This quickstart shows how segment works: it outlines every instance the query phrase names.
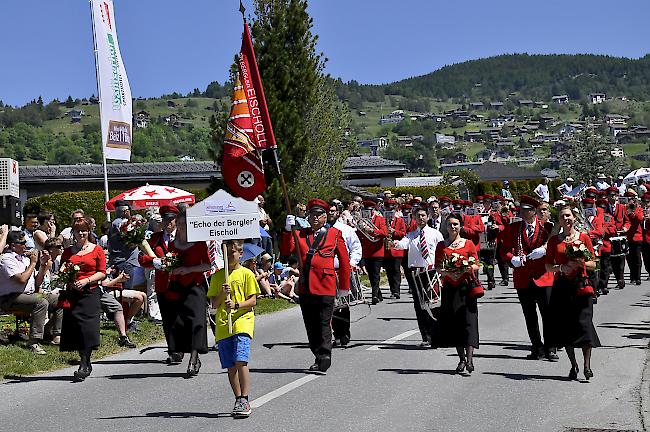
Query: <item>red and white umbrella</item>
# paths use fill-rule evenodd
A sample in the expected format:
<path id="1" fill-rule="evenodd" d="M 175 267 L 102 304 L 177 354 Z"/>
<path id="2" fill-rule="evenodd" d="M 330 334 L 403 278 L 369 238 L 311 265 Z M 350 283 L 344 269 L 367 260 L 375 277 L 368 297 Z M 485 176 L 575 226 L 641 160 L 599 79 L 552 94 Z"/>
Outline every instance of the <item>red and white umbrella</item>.
<path id="1" fill-rule="evenodd" d="M 152 207 L 160 207 L 166 205 L 174 206 L 180 203 L 194 204 L 195 200 L 194 194 L 175 187 L 155 185 L 148 184 L 143 186 L 124 192 L 114 197 L 105 203 L 105 211 L 115 211 L 115 202 L 119 200 L 124 200 L 130 203 L 132 210 L 140 210 Z"/>

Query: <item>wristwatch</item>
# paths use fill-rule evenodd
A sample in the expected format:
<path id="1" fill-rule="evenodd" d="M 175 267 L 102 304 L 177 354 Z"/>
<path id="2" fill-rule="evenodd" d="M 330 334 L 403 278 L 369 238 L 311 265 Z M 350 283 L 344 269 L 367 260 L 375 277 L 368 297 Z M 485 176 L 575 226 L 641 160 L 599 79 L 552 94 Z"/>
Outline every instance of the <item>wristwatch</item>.
<path id="1" fill-rule="evenodd" d="M 238 310 L 239 308 L 240 307 L 238 302 L 235 302 L 234 307 L 235 310 Z"/>

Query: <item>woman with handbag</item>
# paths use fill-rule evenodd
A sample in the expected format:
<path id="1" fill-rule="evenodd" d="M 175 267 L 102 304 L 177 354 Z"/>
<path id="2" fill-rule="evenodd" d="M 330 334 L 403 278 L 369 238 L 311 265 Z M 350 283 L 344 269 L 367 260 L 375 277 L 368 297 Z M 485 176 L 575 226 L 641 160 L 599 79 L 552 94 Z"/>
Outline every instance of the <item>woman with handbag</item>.
<path id="1" fill-rule="evenodd" d="M 89 223 L 85 218 L 75 222 L 72 227 L 73 245 L 65 249 L 61 257 L 61 264 L 59 272 L 59 278 L 66 276 L 61 273 L 69 273 L 75 280 L 68 282 L 66 288 L 59 293 L 59 303 L 63 308 L 63 315 L 60 345 L 60 351 L 77 351 L 80 356 L 80 365 L 78 371 L 73 372 L 75 381 L 83 381 L 92 373 L 91 356 L 92 351 L 100 346 L 100 317 L 101 311 L 100 300 L 101 292 L 97 284 L 106 277 L 106 258 L 103 249 L 90 241 L 91 228 Z"/>
<path id="2" fill-rule="evenodd" d="M 441 303 L 437 329 L 434 336 L 438 338 L 436 345 L 440 347 L 455 347 L 460 359 L 455 373 L 461 373 L 465 370 L 469 373 L 474 372 L 473 357 L 473 351 L 479 347 L 478 317 L 477 299 L 483 295 L 483 289 L 478 281 L 477 272 L 479 268 L 476 247 L 470 240 L 461 237 L 462 216 L 451 212 L 446 219 L 446 224 L 448 231 L 448 236 L 445 242 L 439 242 L 435 254 L 436 269 L 442 274 Z"/>
<path id="3" fill-rule="evenodd" d="M 595 253 L 590 239 L 587 233 L 577 231 L 575 225 L 575 218 L 571 207 L 565 205 L 559 209 L 558 216 L 562 232 L 550 238 L 547 245 L 546 262 L 546 270 L 555 274 L 553 289 L 550 306 L 555 317 L 554 334 L 555 341 L 558 347 L 565 347 L 567 354 L 572 366 L 569 375 L 569 379 L 577 379 L 579 370 L 575 355 L 574 348 L 578 347 L 582 348 L 584 360 L 584 375 L 587 380 L 594 376 L 590 366 L 591 352 L 593 347 L 600 347 L 600 342 L 593 323 L 593 305 L 594 289 L 586 272 L 596 270 Z"/>

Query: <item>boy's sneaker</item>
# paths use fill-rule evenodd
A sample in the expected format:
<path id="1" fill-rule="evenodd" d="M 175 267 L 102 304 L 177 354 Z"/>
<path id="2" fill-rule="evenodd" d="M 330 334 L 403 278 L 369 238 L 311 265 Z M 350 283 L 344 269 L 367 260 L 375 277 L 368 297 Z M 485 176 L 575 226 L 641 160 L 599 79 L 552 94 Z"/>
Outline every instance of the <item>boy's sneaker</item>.
<path id="1" fill-rule="evenodd" d="M 120 336 L 118 340 L 118 345 L 121 347 L 131 348 L 130 349 L 136 348 L 136 344 L 129 340 L 128 336 Z"/>
<path id="2" fill-rule="evenodd" d="M 252 411 L 248 400 L 243 398 L 239 398 L 235 403 L 231 414 L 235 417 L 249 417 Z"/>

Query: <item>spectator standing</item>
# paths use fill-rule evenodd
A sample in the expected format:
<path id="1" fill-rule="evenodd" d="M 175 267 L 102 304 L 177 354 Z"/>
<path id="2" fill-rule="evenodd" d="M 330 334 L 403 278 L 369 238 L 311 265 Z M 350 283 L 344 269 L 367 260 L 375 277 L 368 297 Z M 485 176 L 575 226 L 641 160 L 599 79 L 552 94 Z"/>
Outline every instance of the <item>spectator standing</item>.
<path id="1" fill-rule="evenodd" d="M 101 247 L 106 250 L 108 247 L 108 234 L 110 230 L 111 225 L 111 221 L 104 221 L 101 226 L 100 229 L 101 234 L 102 234 L 97 242 L 97 244 Z"/>
<path id="2" fill-rule="evenodd" d="M 543 183 L 538 184 L 536 188 L 535 187 L 534 192 L 541 200 L 542 201 L 548 203 L 550 202 L 550 194 L 549 187 L 550 179 L 548 178 L 544 178 L 542 182 Z"/>
<path id="3" fill-rule="evenodd" d="M 30 250 L 35 248 L 34 233 L 39 227 L 39 223 L 37 214 L 33 213 L 27 213 L 24 217 L 23 226 L 22 230 L 24 234 L 26 242 L 26 249 Z"/>
<path id="4" fill-rule="evenodd" d="M 27 251 L 27 241 L 24 232 L 18 231 L 13 231 L 8 234 L 7 242 L 11 250 L 4 254 L 0 263 L 0 307 L 4 310 L 17 310 L 30 313 L 30 334 L 28 345 L 33 354 L 47 354 L 40 345 L 43 339 L 49 304 L 43 296 L 36 295 L 47 270 L 43 260 L 47 262 L 48 257 L 46 253 L 36 274 L 35 269 L 39 263 L 38 252 L 33 250 Z"/>
<path id="5" fill-rule="evenodd" d="M 627 190 L 626 186 L 623 181 L 624 180 L 623 176 L 618 176 L 616 183 L 616 185 L 615 185 L 619 192 L 619 196 L 623 196 Z"/>
<path id="6" fill-rule="evenodd" d="M 43 211 L 37 216 L 39 227 L 34 231 L 33 236 L 36 250 L 40 250 L 44 249 L 45 242 L 50 238 L 56 237 L 56 230 L 55 217 L 51 212 L 47 211 Z"/>
<path id="7" fill-rule="evenodd" d="M 562 196 L 566 195 L 573 190 L 574 186 L 574 179 L 570 177 L 568 177 L 565 182 L 565 183 L 561 184 L 557 189 L 561 197 Z"/>
<path id="8" fill-rule="evenodd" d="M 503 186 L 501 190 L 501 194 L 504 198 L 509 199 L 514 199 L 514 198 L 509 188 L 509 181 L 507 180 L 503 180 Z"/>
<path id="9" fill-rule="evenodd" d="M 272 220 L 264 209 L 265 201 L 264 196 L 260 195 L 255 199 L 258 204 L 258 209 L 260 216 L 260 225 L 266 232 L 270 234 L 270 228 L 272 224 Z M 273 255 L 273 246 L 272 239 L 269 237 L 262 236 L 260 245 L 268 254 Z"/>
<path id="10" fill-rule="evenodd" d="M 131 289 L 133 282 L 133 277 L 135 268 L 140 266 L 138 259 L 139 251 L 137 247 L 131 247 L 123 242 L 120 233 L 120 228 L 123 223 L 131 219 L 131 211 L 129 203 L 123 200 L 118 200 L 115 204 L 116 218 L 111 224 L 108 237 L 109 267 L 113 268 L 121 272 L 123 271 L 129 278 L 126 282 L 124 288 Z"/>
<path id="11" fill-rule="evenodd" d="M 603 191 L 609 188 L 611 186 L 606 182 L 607 178 L 603 173 L 599 173 L 597 176 L 597 180 L 595 184 L 595 186 L 599 191 Z"/>
<path id="12" fill-rule="evenodd" d="M 66 249 L 72 245 L 74 241 L 72 230 L 72 226 L 75 222 L 80 221 L 85 217 L 85 212 L 81 209 L 77 209 L 72 212 L 70 218 L 71 216 L 71 226 L 64 228 L 59 235 L 59 237 L 63 244 L 64 249 Z"/>

